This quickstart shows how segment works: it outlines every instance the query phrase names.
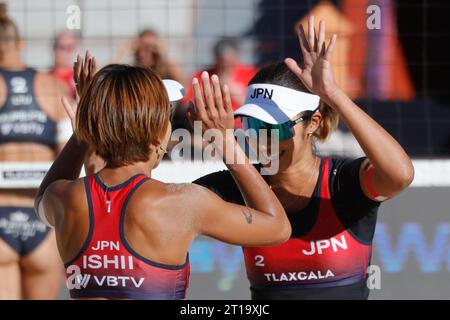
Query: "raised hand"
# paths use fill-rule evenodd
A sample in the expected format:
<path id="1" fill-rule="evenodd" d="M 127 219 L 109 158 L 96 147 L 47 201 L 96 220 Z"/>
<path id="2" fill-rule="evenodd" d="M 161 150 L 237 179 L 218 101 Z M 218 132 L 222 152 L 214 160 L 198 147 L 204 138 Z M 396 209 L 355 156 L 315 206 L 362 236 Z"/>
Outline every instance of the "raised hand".
<path id="1" fill-rule="evenodd" d="M 83 62 L 81 55 L 77 55 L 77 59 L 74 64 L 73 68 L 74 74 L 73 76 L 77 91 L 77 95 L 81 96 L 83 91 L 87 86 L 89 82 L 90 82 L 97 71 L 96 58 L 92 57 L 89 51 L 86 51 L 85 57 Z"/>
<path id="2" fill-rule="evenodd" d="M 234 127 L 234 115 L 232 107 L 229 87 L 225 85 L 221 87 L 219 79 L 217 75 L 212 75 L 211 79 L 208 73 L 204 71 L 201 76 L 202 86 L 200 84 L 197 78 L 194 78 L 192 82 L 195 108 L 191 106 L 187 114 L 191 122 L 196 121 L 202 121 L 202 131 L 204 132 L 209 129 L 219 130 L 225 139 L 227 132 L 231 132 Z"/>
<path id="3" fill-rule="evenodd" d="M 76 124 L 76 112 L 79 100 L 79 98 L 97 71 L 97 66 L 95 58 L 91 56 L 89 51 L 86 51 L 84 62 L 80 55 L 77 55 L 77 59 L 74 63 L 73 69 L 74 73 L 73 78 L 76 86 L 77 92 L 76 103 L 71 104 L 66 98 L 62 97 L 62 102 L 63 106 L 71 121 L 72 129 L 75 130 Z"/>
<path id="4" fill-rule="evenodd" d="M 313 93 L 318 95 L 326 101 L 336 92 L 338 88 L 335 82 L 331 64 L 331 59 L 337 36 L 334 33 L 327 47 L 325 41 L 325 22 L 320 20 L 318 38 L 316 35 L 314 25 L 314 16 L 310 16 L 308 23 L 308 38 L 301 23 L 297 32 L 298 37 L 304 62 L 304 67 L 302 68 L 298 65 L 296 61 L 289 57 L 284 61 L 291 71 L 294 72 L 307 88 Z"/>

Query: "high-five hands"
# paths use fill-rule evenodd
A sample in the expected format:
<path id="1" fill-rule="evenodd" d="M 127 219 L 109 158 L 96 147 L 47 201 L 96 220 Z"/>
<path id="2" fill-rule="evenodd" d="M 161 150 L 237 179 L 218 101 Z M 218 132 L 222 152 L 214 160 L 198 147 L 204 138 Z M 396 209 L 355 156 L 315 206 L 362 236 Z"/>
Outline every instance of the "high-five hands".
<path id="1" fill-rule="evenodd" d="M 320 20 L 318 38 L 316 35 L 314 24 L 314 16 L 310 16 L 308 23 L 308 38 L 301 23 L 297 32 L 298 37 L 304 62 L 304 67 L 302 68 L 298 65 L 294 59 L 290 58 L 285 59 L 286 64 L 292 72 L 294 72 L 297 76 L 310 91 L 328 102 L 338 89 L 334 79 L 331 63 L 332 53 L 336 42 L 337 34 L 333 35 L 327 47 L 325 39 L 325 22 Z"/>

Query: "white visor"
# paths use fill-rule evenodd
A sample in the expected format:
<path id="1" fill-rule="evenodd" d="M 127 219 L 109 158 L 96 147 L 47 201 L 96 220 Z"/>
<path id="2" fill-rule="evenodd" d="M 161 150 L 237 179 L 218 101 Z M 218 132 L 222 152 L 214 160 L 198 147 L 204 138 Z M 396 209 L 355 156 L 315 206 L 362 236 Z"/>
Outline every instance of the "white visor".
<path id="1" fill-rule="evenodd" d="M 184 97 L 185 91 L 184 87 L 178 82 L 174 80 L 166 79 L 162 80 L 167 92 L 169 99 L 170 102 L 175 102 L 180 100 Z"/>
<path id="2" fill-rule="evenodd" d="M 270 124 L 279 124 L 284 123 L 290 120 L 300 113 L 306 111 L 311 111 L 315 110 L 319 107 L 320 97 L 316 95 L 299 91 L 281 86 L 269 84 L 253 84 L 247 87 L 246 99 L 243 105 L 235 111 L 234 116 L 247 116 L 252 117 Z"/>

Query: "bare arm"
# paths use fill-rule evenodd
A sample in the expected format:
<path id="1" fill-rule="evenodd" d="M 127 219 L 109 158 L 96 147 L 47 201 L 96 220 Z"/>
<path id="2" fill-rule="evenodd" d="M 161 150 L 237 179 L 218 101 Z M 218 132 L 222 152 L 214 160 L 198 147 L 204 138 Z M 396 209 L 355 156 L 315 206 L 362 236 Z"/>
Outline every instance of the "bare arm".
<path id="1" fill-rule="evenodd" d="M 82 93 L 82 92 L 89 82 L 93 77 L 97 71 L 96 59 L 90 55 L 89 51 L 87 51 L 83 63 L 83 59 L 78 54 L 77 59 L 74 65 L 74 82 L 76 83 L 77 95 L 77 101 Z M 89 150 L 85 155 L 84 166 L 86 175 L 90 175 L 99 171 L 105 166 L 105 162 L 101 158 L 97 156 L 93 150 Z M 69 104 L 68 101 L 63 101 L 63 105 L 68 116 L 71 122 L 73 130 L 75 130 L 76 124 L 76 114 L 77 104 Z"/>
<path id="2" fill-rule="evenodd" d="M 196 232 L 231 244 L 245 246 L 268 246 L 282 243 L 289 239 L 291 232 L 291 226 L 283 210 L 268 208 L 260 210 L 227 202 L 223 200 L 213 192 L 201 186 L 193 185 L 197 201 L 191 205 L 198 207 L 198 211 L 195 216 L 197 229 Z"/>
<path id="3" fill-rule="evenodd" d="M 393 197 L 399 193 L 404 189 L 412 182 L 414 175 L 414 168 L 410 159 L 398 142 L 375 121 L 354 103 L 342 91 L 338 90 L 330 99 L 330 103 L 339 113 L 361 146 L 368 158 L 361 166 L 360 173 L 360 181 L 362 189 L 367 196 L 375 200 L 385 200 Z"/>
<path id="4" fill-rule="evenodd" d="M 234 138 L 233 132 L 234 120 L 230 94 L 227 86 L 221 88 L 218 77 L 214 75 L 211 79 L 212 87 L 208 75 L 205 71 L 202 75 L 203 86 L 201 90 L 197 78 L 193 82 L 193 87 L 196 110 L 189 110 L 189 117 L 192 121 L 201 120 L 204 131 L 213 130 L 215 134 L 214 145 L 223 158 L 225 163 L 233 176 L 248 206 L 241 206 L 225 202 L 219 197 L 201 186 L 201 202 L 198 218 L 198 232 L 230 243 L 242 245 L 271 245 L 286 241 L 290 236 L 291 228 L 285 212 L 280 202 L 259 173 L 248 160 L 245 154 Z"/>
<path id="5" fill-rule="evenodd" d="M 83 165 L 88 155 L 88 146 L 78 141 L 74 133 L 55 160 L 41 183 L 35 198 L 35 210 L 41 219 L 54 226 L 55 218 L 53 214 L 61 210 L 52 210 L 58 205 L 58 201 L 51 201 L 52 196 L 60 194 L 70 181 L 78 179 Z M 78 90 L 83 89 L 86 84 L 91 80 L 95 69 L 95 61 L 87 52 L 84 65 L 79 56 L 75 67 L 78 71 L 74 77 L 79 87 Z M 72 121 L 74 126 L 76 108 L 68 100 L 63 97 L 62 100 L 63 105 Z M 45 192 L 51 187 L 51 193 Z"/>
<path id="6" fill-rule="evenodd" d="M 53 207 L 58 205 L 58 201 L 52 201 L 52 195 L 60 194 L 67 185 L 67 182 L 73 181 L 79 177 L 86 153 L 88 149 L 86 145 L 79 143 L 74 135 L 73 135 L 63 149 L 52 165 L 41 183 L 35 198 L 35 210 L 39 216 L 49 222 L 50 225 L 54 225 L 55 221 L 54 212 L 60 212 Z M 52 194 L 46 194 L 46 190 L 52 185 Z"/>
<path id="7" fill-rule="evenodd" d="M 336 110 L 352 132 L 369 159 L 361 165 L 360 174 L 360 182 L 363 192 L 371 199 L 381 201 L 393 197 L 403 190 L 412 182 L 414 175 L 414 168 L 410 159 L 398 142 L 374 120 L 362 110 L 343 92 L 337 86 L 334 80 L 331 64 L 332 53 L 336 39 L 336 34 L 332 38 L 327 48 L 325 41 L 325 22 L 321 21 L 319 25 L 319 33 L 317 38 L 314 27 L 314 17 L 309 17 L 308 38 L 301 24 L 298 35 L 305 66 L 301 69 L 293 59 L 286 59 L 287 66 L 294 72 L 310 91 L 318 95 L 329 105 Z"/>

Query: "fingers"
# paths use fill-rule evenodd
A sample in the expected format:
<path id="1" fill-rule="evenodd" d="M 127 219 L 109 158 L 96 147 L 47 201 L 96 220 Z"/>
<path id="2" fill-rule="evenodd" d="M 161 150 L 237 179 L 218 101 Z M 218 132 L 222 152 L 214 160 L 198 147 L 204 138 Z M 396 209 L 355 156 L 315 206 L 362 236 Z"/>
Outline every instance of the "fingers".
<path id="1" fill-rule="evenodd" d="M 89 59 L 88 64 L 89 64 L 88 69 L 88 74 L 87 81 L 91 81 L 94 76 L 94 75 L 96 72 L 96 61 L 94 57 L 93 57 Z"/>
<path id="2" fill-rule="evenodd" d="M 287 66 L 296 76 L 300 78 L 302 74 L 302 69 L 300 68 L 295 60 L 291 58 L 286 58 L 284 61 Z"/>
<path id="3" fill-rule="evenodd" d="M 78 86 L 79 80 L 80 82 L 81 70 L 81 66 L 82 64 L 81 57 L 78 53 L 76 61 L 74 63 L 73 68 L 74 74 L 73 76 L 75 84 Z"/>
<path id="4" fill-rule="evenodd" d="M 87 50 L 85 54 L 85 58 L 83 63 L 82 74 L 82 80 L 84 81 L 88 78 L 89 72 L 90 58 L 91 60 L 90 52 Z"/>
<path id="5" fill-rule="evenodd" d="M 229 113 L 233 113 L 232 103 L 230 90 L 228 85 L 224 85 L 223 88 L 223 92 L 225 107 L 226 112 Z"/>
<path id="6" fill-rule="evenodd" d="M 303 25 L 300 24 L 300 30 L 299 34 L 298 34 L 303 55 L 305 56 L 305 51 L 308 52 L 314 51 L 318 55 L 328 60 L 331 58 L 333 50 L 336 40 L 337 36 L 333 35 L 327 48 L 326 45 L 326 28 L 325 21 L 320 20 L 319 25 L 319 31 L 317 36 L 316 34 L 314 24 L 314 16 L 310 16 L 308 20 L 308 38 L 307 38 L 304 30 Z"/>
<path id="7" fill-rule="evenodd" d="M 61 97 L 61 101 L 66 112 L 71 119 L 74 118 L 75 114 L 75 112 L 72 108 L 72 107 L 69 102 L 65 97 Z"/>
<path id="8" fill-rule="evenodd" d="M 334 34 L 333 35 L 328 46 L 327 50 L 326 50 L 324 58 L 329 61 L 331 60 L 334 47 L 334 46 L 336 42 L 337 36 L 338 35 Z"/>
<path id="9" fill-rule="evenodd" d="M 197 78 L 194 78 L 192 82 L 193 92 L 195 107 L 196 109 L 194 113 L 198 115 L 199 119 L 205 116 L 206 112 L 202 94 L 201 92 L 200 85 Z"/>
<path id="10" fill-rule="evenodd" d="M 211 78 L 213 90 L 214 92 L 214 99 L 215 105 L 220 115 L 224 115 L 226 113 L 224 108 L 223 101 L 222 90 L 220 86 L 220 82 L 218 76 L 214 74 Z"/>
<path id="11" fill-rule="evenodd" d="M 320 54 L 324 47 L 325 37 L 325 23 L 324 21 L 320 21 L 319 24 L 319 32 L 316 51 L 319 55 Z"/>
<path id="12" fill-rule="evenodd" d="M 310 16 L 308 22 L 308 30 L 309 28 L 308 35 L 308 40 L 310 48 L 313 49 L 315 48 L 315 37 L 314 20 L 314 16 Z"/>
<path id="13" fill-rule="evenodd" d="M 94 75 L 97 71 L 97 63 L 95 57 L 92 57 L 92 66 L 93 64 L 92 69 L 92 75 Z"/>
<path id="14" fill-rule="evenodd" d="M 84 88 L 92 79 L 97 71 L 97 63 L 95 58 L 91 56 L 91 54 L 88 49 L 85 54 L 84 59 L 78 54 L 75 62 L 73 68 L 74 73 L 73 78 L 76 86 L 77 94 L 81 95 Z"/>
<path id="15" fill-rule="evenodd" d="M 75 129 L 76 119 L 76 109 L 74 109 L 70 103 L 65 97 L 61 97 L 61 101 L 65 110 L 71 121 L 72 127 L 72 129 Z"/>
<path id="16" fill-rule="evenodd" d="M 195 110 L 194 103 L 193 105 L 192 101 L 189 101 L 188 107 L 187 109 L 186 116 L 188 120 L 192 127 L 194 126 L 194 122 L 195 118 L 194 116 Z"/>
<path id="17" fill-rule="evenodd" d="M 217 111 L 214 101 L 214 97 L 213 95 L 211 86 L 208 72 L 204 71 L 202 74 L 202 84 L 206 105 L 206 111 L 212 116 L 216 116 L 218 112 Z"/>
<path id="18" fill-rule="evenodd" d="M 311 52 L 311 48 L 307 39 L 306 36 L 303 25 L 301 24 L 300 24 L 298 36 L 302 52 L 306 51 L 307 52 Z"/>

